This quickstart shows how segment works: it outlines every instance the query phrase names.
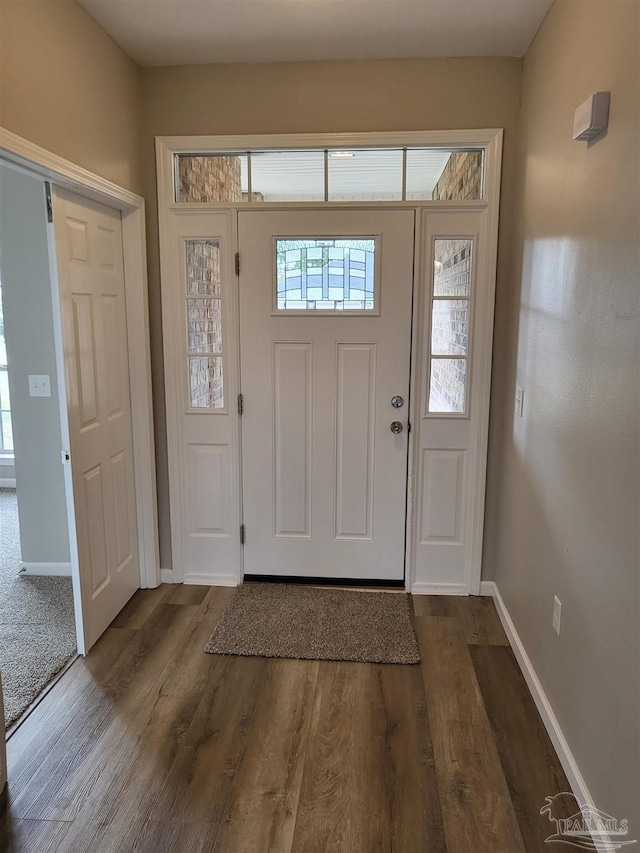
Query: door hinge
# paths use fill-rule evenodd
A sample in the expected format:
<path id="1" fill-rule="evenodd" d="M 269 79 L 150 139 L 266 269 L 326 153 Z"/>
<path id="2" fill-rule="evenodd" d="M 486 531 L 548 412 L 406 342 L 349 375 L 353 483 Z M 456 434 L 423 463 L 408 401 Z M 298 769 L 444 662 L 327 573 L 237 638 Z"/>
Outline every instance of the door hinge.
<path id="1" fill-rule="evenodd" d="M 241 523 L 240 528 L 240 541 L 241 545 L 245 545 L 245 525 Z"/>
<path id="2" fill-rule="evenodd" d="M 235 273 L 237 277 L 240 273 L 240 255 L 238 251 L 235 255 Z"/>
<path id="3" fill-rule="evenodd" d="M 243 415 L 244 408 L 244 404 L 243 395 L 241 392 L 239 395 L 238 393 L 238 412 L 239 416 Z"/>
<path id="4" fill-rule="evenodd" d="M 51 186 L 49 182 L 45 182 L 45 193 L 46 205 L 47 219 L 48 223 L 53 223 L 53 211 L 51 191 Z"/>

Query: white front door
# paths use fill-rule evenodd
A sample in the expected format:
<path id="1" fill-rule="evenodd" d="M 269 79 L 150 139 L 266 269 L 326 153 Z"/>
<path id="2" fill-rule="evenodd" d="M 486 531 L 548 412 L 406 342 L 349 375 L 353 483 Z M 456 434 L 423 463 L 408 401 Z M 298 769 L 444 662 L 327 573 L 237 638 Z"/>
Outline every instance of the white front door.
<path id="1" fill-rule="evenodd" d="M 244 410 L 242 418 L 243 520 L 245 527 L 244 572 L 249 575 L 389 581 L 404 580 L 412 297 L 414 250 L 414 212 L 406 210 L 301 210 L 291 211 L 245 211 L 239 212 L 241 360 L 241 378 Z"/>
<path id="2" fill-rule="evenodd" d="M 55 190 L 54 217 L 69 421 L 78 571 L 82 606 L 79 624 L 79 649 L 87 652 L 139 587 L 139 570 L 132 437 L 121 217 L 119 212 L 61 190 Z"/>

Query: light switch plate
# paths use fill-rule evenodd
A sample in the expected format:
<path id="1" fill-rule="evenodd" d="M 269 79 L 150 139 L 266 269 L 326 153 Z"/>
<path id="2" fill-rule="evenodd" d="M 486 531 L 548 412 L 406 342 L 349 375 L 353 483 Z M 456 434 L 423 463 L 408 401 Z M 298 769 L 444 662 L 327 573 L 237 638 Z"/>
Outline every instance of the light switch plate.
<path id="1" fill-rule="evenodd" d="M 50 375 L 28 375 L 29 396 L 34 397 L 51 397 L 51 392 Z"/>

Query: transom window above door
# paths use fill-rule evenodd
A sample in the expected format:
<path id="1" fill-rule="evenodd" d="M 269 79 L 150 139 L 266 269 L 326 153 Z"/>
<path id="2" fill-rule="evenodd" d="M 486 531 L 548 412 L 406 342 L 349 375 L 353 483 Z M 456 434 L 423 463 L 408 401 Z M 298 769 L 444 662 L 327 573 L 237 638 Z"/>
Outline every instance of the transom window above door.
<path id="1" fill-rule="evenodd" d="M 198 154 L 174 154 L 175 202 L 185 204 L 217 204 L 331 202 L 471 201 L 483 199 L 483 149 L 446 149 L 434 148 L 324 149 Z"/>

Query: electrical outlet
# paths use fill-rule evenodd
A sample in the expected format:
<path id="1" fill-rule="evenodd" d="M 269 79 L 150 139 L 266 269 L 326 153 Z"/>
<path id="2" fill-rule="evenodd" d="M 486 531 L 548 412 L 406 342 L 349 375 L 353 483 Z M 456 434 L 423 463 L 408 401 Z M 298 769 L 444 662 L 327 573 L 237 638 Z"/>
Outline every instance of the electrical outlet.
<path id="1" fill-rule="evenodd" d="M 558 597 L 554 595 L 552 626 L 555 632 L 560 636 L 561 624 L 562 604 Z"/>
<path id="2" fill-rule="evenodd" d="M 51 397 L 50 375 L 28 375 L 29 397 Z"/>
<path id="3" fill-rule="evenodd" d="M 517 387 L 515 397 L 515 414 L 520 417 L 524 416 L 523 415 L 523 411 L 524 391 L 521 387 Z"/>

